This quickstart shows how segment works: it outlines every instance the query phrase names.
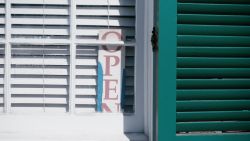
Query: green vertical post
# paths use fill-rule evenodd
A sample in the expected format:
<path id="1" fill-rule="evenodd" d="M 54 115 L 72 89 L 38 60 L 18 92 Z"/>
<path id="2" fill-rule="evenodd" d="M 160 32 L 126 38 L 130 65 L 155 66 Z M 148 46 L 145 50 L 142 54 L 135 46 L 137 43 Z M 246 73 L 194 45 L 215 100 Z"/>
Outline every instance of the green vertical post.
<path id="1" fill-rule="evenodd" d="M 177 32 L 177 4 L 176 0 L 159 0 L 159 11 L 160 9 L 159 16 L 159 68 L 158 73 L 159 77 L 158 84 L 158 141 L 175 141 L 176 131 L 176 115 L 175 117 L 176 109 L 176 52 L 176 48 L 177 40 L 176 36 Z"/>

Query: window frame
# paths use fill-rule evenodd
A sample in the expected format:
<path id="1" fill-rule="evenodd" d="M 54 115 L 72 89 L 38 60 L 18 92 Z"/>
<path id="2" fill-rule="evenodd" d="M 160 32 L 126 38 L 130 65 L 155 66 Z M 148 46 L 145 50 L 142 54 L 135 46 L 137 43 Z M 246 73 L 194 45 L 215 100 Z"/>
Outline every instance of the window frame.
<path id="1" fill-rule="evenodd" d="M 135 108 L 135 112 L 131 114 L 116 113 L 112 114 L 99 113 L 83 114 L 79 114 L 84 116 L 99 117 L 96 119 L 106 118 L 111 116 L 120 123 L 123 122 L 123 128 L 116 132 L 137 132 L 144 133 L 151 136 L 153 129 L 153 98 L 152 100 L 153 92 L 153 88 L 150 86 L 153 86 L 153 55 L 151 45 L 151 33 L 153 25 L 153 1 L 149 0 L 144 1 L 136 0 L 136 43 L 130 43 L 118 42 L 112 44 L 121 45 L 135 45 Z M 75 91 L 74 89 L 75 83 L 73 78 L 75 78 L 75 60 L 76 44 L 88 44 L 93 45 L 110 44 L 105 42 L 95 43 L 88 43 L 76 40 L 74 35 L 76 34 L 76 5 L 75 0 L 71 0 L 70 3 L 70 32 L 71 38 L 66 40 L 52 40 L 44 41 L 50 44 L 65 44 L 70 45 L 70 71 L 70 81 L 69 104 L 70 106 L 68 115 L 74 114 L 75 104 Z M 11 1 L 6 0 L 5 9 L 6 7 L 6 26 L 5 31 L 6 39 L 1 42 L 5 43 L 5 75 L 4 82 L 5 80 L 4 95 L 4 109 L 6 114 L 1 115 L 0 119 L 6 116 L 11 116 L 11 107 L 10 103 L 11 95 L 11 82 L 10 78 L 11 60 L 11 45 L 20 43 L 25 44 L 29 43 L 25 40 L 21 40 L 11 39 Z M 34 40 L 30 43 L 35 45 L 43 44 L 43 42 Z M 118 125 L 113 125 L 114 128 L 120 128 L 120 124 Z M 30 116 L 30 114 L 22 114 L 22 116 L 26 116 Z M 92 122 L 97 122 L 94 118 Z M 110 121 L 105 121 L 112 123 L 112 118 Z M 38 126 L 43 124 L 41 121 Z M 44 116 L 39 114 L 36 116 Z M 30 118 L 25 119 L 28 121 Z"/>

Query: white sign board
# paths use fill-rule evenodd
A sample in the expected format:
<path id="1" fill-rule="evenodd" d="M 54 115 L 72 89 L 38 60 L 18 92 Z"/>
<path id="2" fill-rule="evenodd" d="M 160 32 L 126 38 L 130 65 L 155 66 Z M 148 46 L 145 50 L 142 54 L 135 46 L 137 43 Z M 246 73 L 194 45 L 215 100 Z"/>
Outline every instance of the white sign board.
<path id="1" fill-rule="evenodd" d="M 121 106 L 122 84 L 122 77 L 123 71 L 125 64 L 125 48 L 121 46 L 113 45 L 115 46 L 107 45 L 102 45 L 99 47 L 98 58 L 98 85 L 102 85 L 98 87 L 97 105 L 97 109 L 100 113 L 100 111 L 105 112 L 120 112 L 121 110 Z M 122 35 L 121 30 L 117 30 L 110 29 L 106 30 L 101 30 L 99 36 L 99 40 L 108 41 L 108 42 L 117 41 L 121 41 L 122 39 Z"/>

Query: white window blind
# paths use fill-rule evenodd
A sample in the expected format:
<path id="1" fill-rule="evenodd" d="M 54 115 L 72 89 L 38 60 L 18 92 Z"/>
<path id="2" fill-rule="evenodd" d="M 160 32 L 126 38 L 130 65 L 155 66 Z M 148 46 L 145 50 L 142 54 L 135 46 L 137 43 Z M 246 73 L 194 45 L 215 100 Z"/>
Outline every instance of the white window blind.
<path id="1" fill-rule="evenodd" d="M 11 97 L 7 102 L 11 104 L 9 111 L 14 112 L 68 112 L 73 107 L 75 113 L 96 112 L 97 82 L 98 76 L 97 72 L 98 46 L 99 45 L 98 38 L 99 31 L 103 29 L 122 29 L 125 42 L 134 42 L 135 34 L 135 0 L 13 0 L 9 1 L 11 5 L 10 13 L 6 13 L 4 9 L 6 1 L 0 0 L 0 37 L 3 41 L 11 44 L 10 73 L 10 91 Z M 124 86 L 124 97 L 123 101 L 125 111 L 132 112 L 134 105 L 134 46 L 129 45 L 126 49 L 126 82 Z M 0 90 L 0 108 L 4 106 L 4 95 L 3 93 L 4 79 L 4 46 L 1 46 L 0 55 Z M 5 14 L 9 14 L 10 18 L 8 22 L 12 25 L 9 34 L 11 35 L 9 40 L 4 41 L 5 33 L 5 26 L 6 21 Z M 74 58 L 75 64 L 71 63 Z"/>

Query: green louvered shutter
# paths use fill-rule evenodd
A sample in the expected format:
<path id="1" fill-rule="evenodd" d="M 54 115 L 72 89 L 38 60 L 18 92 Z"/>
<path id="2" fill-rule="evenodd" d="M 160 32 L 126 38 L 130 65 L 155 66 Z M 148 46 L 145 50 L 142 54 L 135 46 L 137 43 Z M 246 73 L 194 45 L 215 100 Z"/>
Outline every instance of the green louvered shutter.
<path id="1" fill-rule="evenodd" d="M 250 132 L 250 0 L 178 0 L 178 15 L 177 58 L 177 111 L 176 132 L 185 134 L 194 132 L 215 133 L 227 133 Z"/>

